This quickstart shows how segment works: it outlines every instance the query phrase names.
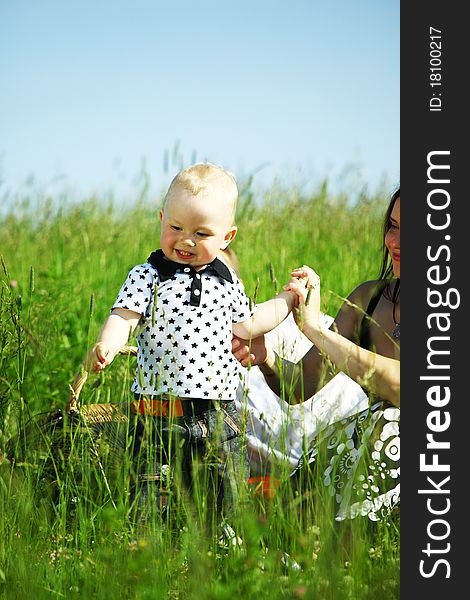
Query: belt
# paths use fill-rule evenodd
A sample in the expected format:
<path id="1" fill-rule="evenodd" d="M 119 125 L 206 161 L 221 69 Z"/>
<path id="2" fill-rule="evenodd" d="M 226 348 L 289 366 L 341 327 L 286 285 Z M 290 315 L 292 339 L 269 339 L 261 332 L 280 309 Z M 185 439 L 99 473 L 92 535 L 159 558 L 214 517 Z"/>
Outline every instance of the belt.
<path id="1" fill-rule="evenodd" d="M 161 396 L 157 398 L 151 397 L 143 397 L 136 393 L 135 400 L 130 402 L 130 413 L 151 416 L 171 418 L 186 416 L 192 416 L 213 408 L 216 401 L 204 399 L 181 398 L 170 396 Z"/>

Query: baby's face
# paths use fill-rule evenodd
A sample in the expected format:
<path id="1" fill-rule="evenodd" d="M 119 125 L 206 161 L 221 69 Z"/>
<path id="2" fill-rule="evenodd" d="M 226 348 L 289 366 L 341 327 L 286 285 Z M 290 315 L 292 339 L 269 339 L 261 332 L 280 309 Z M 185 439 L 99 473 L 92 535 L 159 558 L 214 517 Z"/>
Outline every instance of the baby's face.
<path id="1" fill-rule="evenodd" d="M 189 191 L 181 188 L 176 188 L 167 200 L 164 208 L 160 213 L 160 218 L 162 225 L 160 243 L 161 248 L 168 259 L 178 263 L 191 265 L 198 270 L 214 260 L 217 256 L 220 250 L 226 248 L 235 235 L 237 229 L 232 224 L 232 208 L 229 203 L 223 200 L 215 201 L 202 192 L 195 196 Z"/>

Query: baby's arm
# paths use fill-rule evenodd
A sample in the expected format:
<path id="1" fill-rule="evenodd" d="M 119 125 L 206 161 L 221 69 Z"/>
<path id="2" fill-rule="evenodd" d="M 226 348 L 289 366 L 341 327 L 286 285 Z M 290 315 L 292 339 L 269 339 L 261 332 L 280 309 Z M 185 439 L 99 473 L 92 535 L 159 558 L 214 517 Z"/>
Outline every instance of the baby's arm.
<path id="1" fill-rule="evenodd" d="M 270 331 L 276 327 L 286 318 L 296 305 L 297 301 L 297 294 L 291 291 L 283 291 L 275 297 L 269 300 L 256 306 L 253 316 L 249 319 L 233 324 L 233 333 L 237 336 L 244 339 L 250 339 L 264 334 Z"/>
<path id="2" fill-rule="evenodd" d="M 111 363 L 115 356 L 128 341 L 130 333 L 134 331 L 141 317 L 139 313 L 123 308 L 114 308 L 102 328 L 96 343 L 89 352 L 86 359 L 86 365 L 87 369 L 91 369 L 95 372 L 99 372 Z"/>

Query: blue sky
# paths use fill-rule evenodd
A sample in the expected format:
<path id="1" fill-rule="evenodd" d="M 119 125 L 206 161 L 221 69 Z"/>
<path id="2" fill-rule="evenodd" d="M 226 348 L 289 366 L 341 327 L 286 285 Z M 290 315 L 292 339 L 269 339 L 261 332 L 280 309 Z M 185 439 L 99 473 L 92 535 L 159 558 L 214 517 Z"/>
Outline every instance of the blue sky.
<path id="1" fill-rule="evenodd" d="M 164 189 L 180 166 L 199 160 L 209 160 L 232 170 L 240 179 L 255 171 L 255 184 L 264 185 L 276 180 L 286 184 L 315 185 L 327 176 L 333 187 L 366 186 L 373 192 L 384 179 L 390 188 L 399 181 L 399 0 L 276 1 L 229 1 L 92 0 L 0 0 L 0 197 L 16 193 L 31 176 L 36 187 L 53 192 L 64 188 L 76 196 L 113 190 L 117 196 L 133 200 L 143 163 L 150 177 L 152 190 Z"/>

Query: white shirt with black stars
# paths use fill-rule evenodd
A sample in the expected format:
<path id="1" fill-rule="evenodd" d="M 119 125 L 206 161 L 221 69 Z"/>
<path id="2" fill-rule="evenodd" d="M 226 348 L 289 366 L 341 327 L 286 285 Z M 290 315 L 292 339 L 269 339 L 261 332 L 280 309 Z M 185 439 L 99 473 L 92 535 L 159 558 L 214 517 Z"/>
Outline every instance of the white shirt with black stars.
<path id="1" fill-rule="evenodd" d="M 131 310 L 142 315 L 137 336 L 138 348 L 136 376 L 131 389 L 135 393 L 146 395 L 173 394 L 178 397 L 234 400 L 239 382 L 239 363 L 231 353 L 232 324 L 249 319 L 252 315 L 250 302 L 234 271 L 217 259 L 198 272 L 192 267 L 165 259 L 162 250 L 158 250 L 149 257 L 148 262 L 134 267 L 130 272 L 119 293 L 113 307 Z"/>

